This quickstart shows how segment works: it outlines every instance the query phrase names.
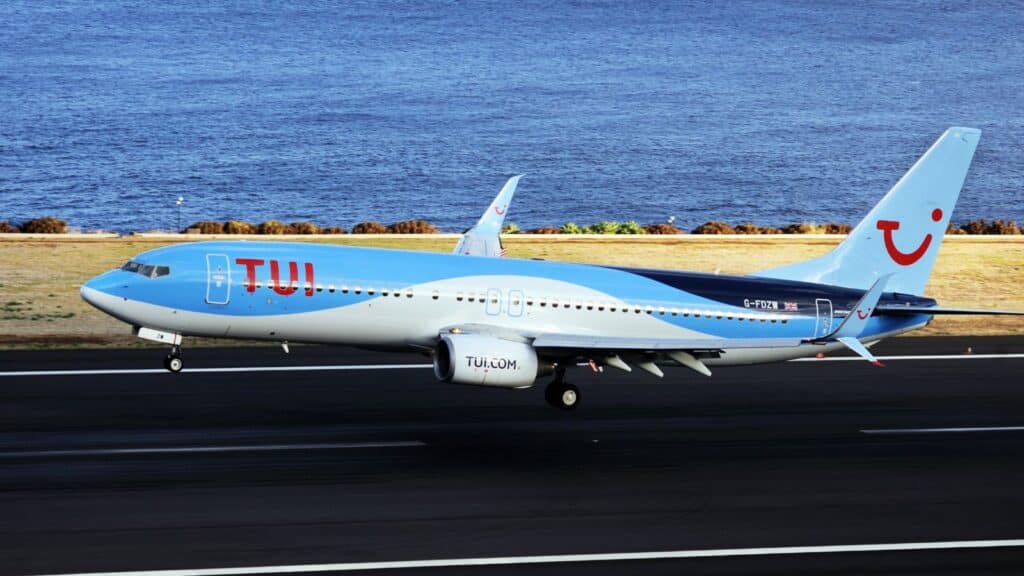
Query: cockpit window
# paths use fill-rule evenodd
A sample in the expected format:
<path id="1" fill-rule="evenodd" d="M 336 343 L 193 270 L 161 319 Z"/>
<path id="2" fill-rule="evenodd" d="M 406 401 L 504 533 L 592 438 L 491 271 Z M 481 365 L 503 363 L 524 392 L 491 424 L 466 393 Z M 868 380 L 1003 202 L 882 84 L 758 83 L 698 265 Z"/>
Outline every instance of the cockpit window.
<path id="1" fill-rule="evenodd" d="M 171 269 L 167 266 L 143 264 L 135 261 L 129 261 L 122 266 L 121 270 L 133 273 L 137 273 L 145 277 L 154 278 L 162 276 L 169 275 Z"/>

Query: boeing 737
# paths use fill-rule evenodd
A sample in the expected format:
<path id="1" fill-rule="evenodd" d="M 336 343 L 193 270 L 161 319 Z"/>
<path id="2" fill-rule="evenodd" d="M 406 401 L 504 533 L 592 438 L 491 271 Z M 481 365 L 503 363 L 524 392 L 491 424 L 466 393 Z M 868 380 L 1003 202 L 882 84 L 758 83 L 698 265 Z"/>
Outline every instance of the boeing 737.
<path id="1" fill-rule="evenodd" d="M 868 347 L 880 340 L 926 326 L 935 314 L 1024 313 L 945 308 L 922 294 L 980 137 L 979 129 L 950 127 L 832 252 L 812 260 L 744 276 L 662 270 L 285 242 L 194 242 L 164 247 L 139 254 L 121 267 L 92 279 L 81 287 L 81 296 L 95 307 L 133 326 L 135 335 L 171 346 L 163 365 L 172 372 L 182 371 L 181 338 L 191 336 L 347 345 L 381 349 L 422 351 L 432 356 L 435 376 L 445 382 L 519 389 L 532 387 L 539 378 L 551 376 L 545 398 L 554 406 L 570 410 L 578 405 L 581 392 L 564 378 L 567 368 L 583 364 L 627 370 L 635 367 L 661 378 L 663 365 L 681 365 L 708 377 L 712 367 L 782 361 L 848 349 L 877 364 Z M 511 192 L 518 178 L 505 185 Z"/>

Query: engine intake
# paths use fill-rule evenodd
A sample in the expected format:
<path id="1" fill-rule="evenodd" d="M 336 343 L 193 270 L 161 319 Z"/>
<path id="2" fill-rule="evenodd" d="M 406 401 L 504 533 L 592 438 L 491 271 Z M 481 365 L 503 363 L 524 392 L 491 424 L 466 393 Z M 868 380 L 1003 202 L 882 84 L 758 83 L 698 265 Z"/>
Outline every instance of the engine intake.
<path id="1" fill-rule="evenodd" d="M 439 380 L 452 383 L 513 388 L 531 387 L 539 375 L 539 363 L 536 352 L 529 344 L 504 340 L 493 337 L 468 334 L 466 335 L 444 335 L 434 353 L 433 362 L 435 375 Z"/>

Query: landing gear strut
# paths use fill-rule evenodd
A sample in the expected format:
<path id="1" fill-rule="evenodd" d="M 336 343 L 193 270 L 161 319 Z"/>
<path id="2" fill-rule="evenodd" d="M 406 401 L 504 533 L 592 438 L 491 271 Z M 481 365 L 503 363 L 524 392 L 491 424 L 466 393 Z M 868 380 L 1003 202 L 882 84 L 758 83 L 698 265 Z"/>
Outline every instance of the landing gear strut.
<path id="1" fill-rule="evenodd" d="M 548 403 L 554 407 L 566 410 L 574 410 L 580 401 L 580 394 L 579 390 L 576 386 L 564 381 L 564 375 L 565 371 L 564 367 L 558 367 L 554 380 L 548 384 L 545 390 L 545 398 Z"/>
<path id="2" fill-rule="evenodd" d="M 183 363 L 179 346 L 173 346 L 169 354 L 165 358 L 163 362 L 164 368 L 173 373 L 179 373 L 183 367 Z"/>

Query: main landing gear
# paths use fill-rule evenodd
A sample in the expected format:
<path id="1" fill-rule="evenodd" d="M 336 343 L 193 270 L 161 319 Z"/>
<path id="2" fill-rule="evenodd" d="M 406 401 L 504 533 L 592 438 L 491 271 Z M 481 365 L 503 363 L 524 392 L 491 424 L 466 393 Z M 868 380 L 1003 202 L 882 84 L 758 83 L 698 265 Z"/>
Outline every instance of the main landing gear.
<path id="1" fill-rule="evenodd" d="M 566 410 L 574 410 L 580 401 L 580 393 L 578 388 L 574 385 L 564 381 L 565 367 L 558 367 L 553 381 L 548 384 L 545 390 L 545 398 L 548 403 L 554 407 Z"/>
<path id="2" fill-rule="evenodd" d="M 183 368 L 183 361 L 181 357 L 181 351 L 179 346 L 173 346 L 169 354 L 165 357 L 163 362 L 164 368 L 173 373 L 179 373 Z"/>

